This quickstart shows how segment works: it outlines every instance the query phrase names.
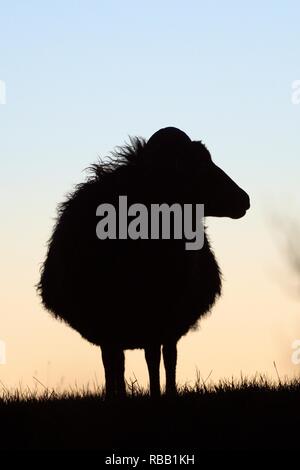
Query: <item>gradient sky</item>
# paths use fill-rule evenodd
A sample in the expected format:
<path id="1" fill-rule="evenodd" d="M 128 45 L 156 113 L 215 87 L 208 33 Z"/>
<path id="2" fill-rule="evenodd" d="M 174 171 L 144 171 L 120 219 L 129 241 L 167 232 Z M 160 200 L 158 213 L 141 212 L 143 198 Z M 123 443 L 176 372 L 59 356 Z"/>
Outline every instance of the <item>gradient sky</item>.
<path id="1" fill-rule="evenodd" d="M 178 382 L 194 381 L 197 367 L 205 378 L 212 371 L 212 379 L 265 372 L 274 376 L 273 360 L 282 376 L 299 374 L 300 367 L 291 363 L 291 343 L 300 336 L 300 304 L 292 289 L 296 281 L 281 250 L 285 221 L 296 216 L 299 205 L 300 143 L 300 105 L 291 104 L 292 82 L 300 78 L 299 39 L 300 4 L 296 1 L 233 2 L 183 1 L 28 1 L 0 2 L 0 79 L 6 82 L 6 104 L 0 106 L 1 212 L 0 281 L 0 340 L 6 341 L 7 363 L 0 366 L 0 379 L 7 387 L 35 385 L 34 376 L 47 386 L 67 387 L 74 384 L 103 383 L 103 371 L 98 350 L 69 328 L 51 318 L 42 308 L 34 289 L 53 224 L 56 205 L 73 186 L 84 179 L 84 168 L 128 139 L 128 135 L 140 135 L 147 138 L 160 127 L 175 125 L 195 139 L 202 139 L 210 150 L 215 161 L 251 195 L 252 209 L 242 220 L 207 220 L 211 241 L 224 274 L 224 294 L 210 317 L 203 321 L 199 331 L 188 334 L 179 343 Z M 127 352 L 126 376 L 129 381 L 135 375 L 142 385 L 148 382 L 142 351 Z M 282 223 L 275 225 L 270 221 L 275 214 Z"/>

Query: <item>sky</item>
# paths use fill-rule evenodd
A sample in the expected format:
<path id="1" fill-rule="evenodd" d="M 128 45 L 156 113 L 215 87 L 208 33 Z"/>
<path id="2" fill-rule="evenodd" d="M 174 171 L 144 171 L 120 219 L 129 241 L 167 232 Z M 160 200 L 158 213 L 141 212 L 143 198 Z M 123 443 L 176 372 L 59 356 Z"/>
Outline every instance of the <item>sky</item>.
<path id="1" fill-rule="evenodd" d="M 0 381 L 7 387 L 38 387 L 36 378 L 46 386 L 62 390 L 68 387 L 102 385 L 104 381 L 99 349 L 81 338 L 79 334 L 52 318 L 42 307 L 35 288 L 53 224 L 57 205 L 74 186 L 85 179 L 85 168 L 136 134 L 148 138 L 159 128 L 171 125 L 184 130 L 191 138 L 201 140 L 207 145 L 216 164 L 222 168 L 251 196 L 251 209 L 243 220 L 207 219 L 208 232 L 224 277 L 223 296 L 197 332 L 190 333 L 179 341 L 178 383 L 193 383 L 197 371 L 216 382 L 219 378 L 262 373 L 275 377 L 274 360 L 281 377 L 299 375 L 300 366 L 292 362 L 292 343 L 300 337 L 300 304 L 294 288 L 298 279 L 289 266 L 283 249 L 288 221 L 297 218 L 299 206 L 300 141 L 300 101 L 293 96 L 293 87 L 300 78 L 299 22 L 300 6 L 298 1 L 226 1 L 144 1 L 13 1 L 0 1 L 0 81 L 5 84 L 5 96 L 0 97 L 0 208 L 2 217 L 0 255 L 0 346 L 5 344 L 5 363 L 0 365 Z M 126 355 L 126 380 L 136 377 L 141 385 L 147 385 L 147 373 L 142 351 L 128 351 Z"/>

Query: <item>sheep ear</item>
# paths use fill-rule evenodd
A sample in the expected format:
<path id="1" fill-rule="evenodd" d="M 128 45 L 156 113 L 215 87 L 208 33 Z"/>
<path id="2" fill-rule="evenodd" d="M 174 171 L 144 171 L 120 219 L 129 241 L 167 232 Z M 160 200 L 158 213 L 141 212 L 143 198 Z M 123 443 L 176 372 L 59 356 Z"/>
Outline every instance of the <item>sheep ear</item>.
<path id="1" fill-rule="evenodd" d="M 159 130 L 151 136 L 146 145 L 146 151 L 152 161 L 158 160 L 156 161 L 161 167 L 164 163 L 173 167 L 180 166 L 180 161 L 183 155 L 191 145 L 191 139 L 182 131 L 173 127 L 168 127 Z"/>
<path id="2" fill-rule="evenodd" d="M 177 128 L 173 127 L 167 127 L 159 130 L 152 135 L 146 144 L 150 147 L 159 147 L 164 149 L 180 145 L 181 146 L 186 146 L 190 144 L 191 140 L 186 133 Z"/>

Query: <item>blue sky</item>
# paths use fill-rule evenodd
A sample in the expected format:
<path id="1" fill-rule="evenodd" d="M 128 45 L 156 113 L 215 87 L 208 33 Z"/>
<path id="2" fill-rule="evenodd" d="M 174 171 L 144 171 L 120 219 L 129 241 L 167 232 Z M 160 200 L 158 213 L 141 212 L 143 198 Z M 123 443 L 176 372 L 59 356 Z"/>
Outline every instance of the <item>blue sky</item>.
<path id="1" fill-rule="evenodd" d="M 69 164 L 73 162 L 75 170 L 125 140 L 128 134 L 140 134 L 147 137 L 160 126 L 173 124 L 183 128 L 195 138 L 203 138 L 207 145 L 230 165 L 233 160 L 239 170 L 252 151 L 251 165 L 245 172 L 252 176 L 263 163 L 266 167 L 276 160 L 277 168 L 284 169 L 286 158 L 296 165 L 295 147 L 300 120 L 300 108 L 290 106 L 291 82 L 299 76 L 299 5 L 295 2 L 226 2 L 226 8 L 224 2 L 172 1 L 159 2 L 113 1 L 12 2 L 1 4 L 1 26 L 0 65 L 1 79 L 6 81 L 8 106 L 1 108 L 2 147 L 12 155 L 8 170 L 14 162 L 34 174 L 39 165 L 46 163 L 46 167 L 60 163 L 60 172 L 69 171 Z M 289 155 L 281 156 L 283 143 Z"/>
<path id="2" fill-rule="evenodd" d="M 267 219 L 270 212 L 296 215 L 299 201 L 300 145 L 300 106 L 291 104 L 292 82 L 300 78 L 299 33 L 300 3 L 295 1 L 236 2 L 180 1 L 66 1 L 20 1 L 0 2 L 0 79 L 6 82 L 7 104 L 0 106 L 1 210 L 6 222 L 2 230 L 2 274 L 7 294 L 4 326 L 10 324 L 15 307 L 10 298 L 17 282 L 19 295 L 31 313 L 38 304 L 32 285 L 37 281 L 39 264 L 45 253 L 45 241 L 49 237 L 56 205 L 73 185 L 84 178 L 83 169 L 132 135 L 141 135 L 147 138 L 160 127 L 174 125 L 183 129 L 193 138 L 203 140 L 211 151 L 213 157 L 251 196 L 252 210 L 247 219 L 237 222 L 212 220 L 211 227 L 221 257 L 228 268 L 233 289 L 247 290 L 239 285 L 238 267 L 253 273 L 256 268 L 267 283 L 263 294 L 261 290 L 262 280 L 257 276 L 257 296 L 271 295 L 273 302 L 276 297 L 272 290 L 276 284 L 267 277 L 277 253 Z M 235 254 L 236 246 L 242 239 L 244 247 L 236 260 Z M 33 316 L 31 334 L 41 327 Z"/>

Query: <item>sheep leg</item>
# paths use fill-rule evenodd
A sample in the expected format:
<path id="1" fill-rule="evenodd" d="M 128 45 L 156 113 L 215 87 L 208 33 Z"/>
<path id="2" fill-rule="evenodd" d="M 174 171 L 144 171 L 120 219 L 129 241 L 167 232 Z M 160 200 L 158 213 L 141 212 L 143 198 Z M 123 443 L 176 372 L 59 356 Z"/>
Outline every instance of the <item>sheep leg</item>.
<path id="1" fill-rule="evenodd" d="M 118 395 L 120 398 L 125 397 L 126 393 L 125 382 L 124 378 L 125 368 L 125 359 L 124 352 L 121 348 L 121 350 L 118 350 L 117 357 L 116 365 L 117 367 L 116 375 L 117 379 L 117 385 L 116 383 L 117 391 Z"/>
<path id="2" fill-rule="evenodd" d="M 177 353 L 177 349 L 176 342 L 172 341 L 163 344 L 163 357 L 166 375 L 166 394 L 171 396 L 176 394 L 176 373 Z"/>
<path id="3" fill-rule="evenodd" d="M 159 372 L 161 353 L 161 348 L 159 344 L 151 345 L 145 347 L 145 356 L 148 368 L 150 384 L 150 394 L 152 398 L 160 396 L 160 379 Z"/>
<path id="4" fill-rule="evenodd" d="M 106 345 L 102 345 L 101 350 L 102 354 L 102 358 L 105 372 L 106 388 L 106 397 L 109 398 L 116 397 L 120 397 L 125 395 L 124 368 L 124 363 L 125 363 L 123 350 L 117 347 Z"/>

